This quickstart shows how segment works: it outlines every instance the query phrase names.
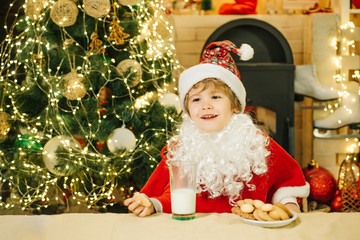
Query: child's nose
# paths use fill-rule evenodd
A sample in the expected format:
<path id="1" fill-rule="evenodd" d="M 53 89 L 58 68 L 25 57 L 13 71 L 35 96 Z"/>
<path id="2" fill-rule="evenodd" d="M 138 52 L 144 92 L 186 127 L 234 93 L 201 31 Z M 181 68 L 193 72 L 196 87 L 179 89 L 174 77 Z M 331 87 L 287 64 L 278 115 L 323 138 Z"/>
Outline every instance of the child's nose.
<path id="1" fill-rule="evenodd" d="M 212 106 L 210 102 L 208 101 L 204 101 L 202 107 L 203 111 L 204 110 L 212 109 Z"/>

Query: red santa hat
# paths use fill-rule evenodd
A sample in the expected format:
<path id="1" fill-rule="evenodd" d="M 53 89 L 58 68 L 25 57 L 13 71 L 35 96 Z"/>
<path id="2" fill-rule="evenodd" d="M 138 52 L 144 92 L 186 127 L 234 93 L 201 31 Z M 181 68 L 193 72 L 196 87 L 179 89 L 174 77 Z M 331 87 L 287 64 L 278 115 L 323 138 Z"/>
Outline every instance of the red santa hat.
<path id="1" fill-rule="evenodd" d="M 240 60 L 247 61 L 253 57 L 254 51 L 250 45 L 246 44 L 242 44 L 240 48 L 237 48 L 231 41 L 225 40 L 211 43 L 205 48 L 200 61 L 200 64 L 194 66 L 181 73 L 179 80 L 179 94 L 182 107 L 185 112 L 184 101 L 186 95 L 193 85 L 207 78 L 215 78 L 222 81 L 235 93 L 241 104 L 241 112 L 244 112 L 246 104 L 246 92 L 241 80 L 240 73 L 230 53 L 230 51 L 240 56 Z"/>

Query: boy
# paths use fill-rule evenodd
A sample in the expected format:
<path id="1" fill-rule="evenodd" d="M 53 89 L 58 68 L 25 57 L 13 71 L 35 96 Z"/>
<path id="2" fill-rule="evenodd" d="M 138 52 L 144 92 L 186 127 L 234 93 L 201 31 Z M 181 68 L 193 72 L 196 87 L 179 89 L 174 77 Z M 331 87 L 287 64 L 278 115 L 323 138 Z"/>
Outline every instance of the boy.
<path id="1" fill-rule="evenodd" d="M 187 160 L 196 160 L 198 164 L 196 207 L 196 212 L 231 212 L 231 208 L 241 199 L 250 198 L 274 203 L 279 201 L 295 212 L 300 212 L 296 197 L 307 197 L 309 193 L 309 186 L 305 181 L 300 167 L 292 157 L 274 141 L 259 130 L 253 123 L 250 117 L 244 113 L 245 105 L 245 89 L 240 79 L 240 74 L 229 52 L 237 53 L 243 61 L 252 58 L 253 51 L 251 47 L 245 44 L 239 49 L 230 41 L 213 42 L 205 48 L 200 64 L 185 70 L 181 75 L 179 81 L 179 95 L 184 113 L 179 135 L 172 139 L 174 143 L 170 143 L 168 149 L 164 148 L 161 154 L 162 160 L 141 191 L 149 197 L 152 204 L 148 207 L 143 206 L 141 202 L 132 198 L 126 199 L 124 203 L 134 214 L 143 217 L 156 212 L 171 212 L 169 172 L 165 161 L 176 159 Z"/>

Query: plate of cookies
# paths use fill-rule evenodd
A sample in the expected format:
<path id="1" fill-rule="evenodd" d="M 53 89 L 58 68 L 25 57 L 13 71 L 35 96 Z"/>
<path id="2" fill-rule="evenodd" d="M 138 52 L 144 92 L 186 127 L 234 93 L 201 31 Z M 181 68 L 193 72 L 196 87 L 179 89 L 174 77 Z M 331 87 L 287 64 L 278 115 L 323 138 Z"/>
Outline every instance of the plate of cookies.
<path id="1" fill-rule="evenodd" d="M 237 215 L 240 216 L 242 221 L 249 224 L 264 227 L 272 228 L 285 226 L 291 223 L 297 218 L 297 214 L 289 210 L 288 210 L 286 206 L 279 202 L 274 204 L 266 203 L 260 200 L 245 199 L 237 202 L 237 206 L 232 208 L 232 212 Z"/>

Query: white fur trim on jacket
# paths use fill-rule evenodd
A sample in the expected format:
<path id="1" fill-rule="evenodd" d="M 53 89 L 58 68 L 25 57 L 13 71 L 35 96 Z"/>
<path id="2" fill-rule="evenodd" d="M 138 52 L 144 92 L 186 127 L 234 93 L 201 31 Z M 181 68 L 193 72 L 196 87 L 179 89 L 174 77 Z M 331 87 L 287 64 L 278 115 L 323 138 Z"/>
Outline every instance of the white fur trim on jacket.
<path id="1" fill-rule="evenodd" d="M 182 72 L 179 79 L 179 89 L 178 87 L 180 97 L 181 105 L 184 111 L 186 111 L 184 105 L 184 100 L 186 95 L 193 85 L 207 78 L 215 78 L 220 80 L 224 82 L 235 94 L 239 100 L 242 107 L 241 112 L 245 112 L 244 111 L 246 104 L 246 91 L 240 79 L 234 74 L 229 70 L 219 65 L 208 63 L 199 64 L 192 67 Z"/>
<path id="2" fill-rule="evenodd" d="M 308 183 L 306 181 L 306 185 L 297 187 L 284 187 L 280 188 L 275 192 L 273 196 L 272 203 L 280 202 L 283 199 L 289 197 L 299 197 L 303 198 L 304 197 L 308 197 L 308 196 L 310 192 L 310 187 Z"/>

